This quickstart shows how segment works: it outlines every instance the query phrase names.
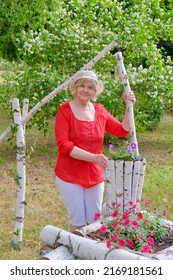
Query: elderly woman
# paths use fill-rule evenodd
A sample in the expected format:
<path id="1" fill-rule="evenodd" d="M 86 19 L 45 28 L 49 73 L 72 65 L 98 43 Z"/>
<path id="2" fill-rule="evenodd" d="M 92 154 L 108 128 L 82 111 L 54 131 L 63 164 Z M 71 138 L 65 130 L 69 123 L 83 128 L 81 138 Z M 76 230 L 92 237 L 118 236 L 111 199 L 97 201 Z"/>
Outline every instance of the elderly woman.
<path id="1" fill-rule="evenodd" d="M 91 100 L 96 100 L 97 96 L 103 92 L 104 87 L 101 81 L 99 81 L 97 76 L 93 71 L 86 70 L 79 71 L 75 77 L 74 81 L 69 84 L 69 90 L 74 97 L 71 101 L 67 102 L 59 107 L 56 118 L 55 129 L 55 133 L 58 150 L 58 155 L 55 168 L 56 180 L 63 202 L 68 213 L 68 217 L 70 225 L 70 232 L 94 221 L 94 213 L 101 211 L 104 188 L 104 169 L 107 167 L 108 161 L 107 157 L 103 155 L 102 151 L 104 138 L 104 133 L 107 132 L 116 137 L 126 137 L 129 133 L 129 123 L 127 109 L 127 103 L 129 99 L 135 104 L 135 97 L 133 92 L 126 98 L 124 94 L 124 100 L 126 104 L 126 110 L 122 124 L 115 118 L 100 104 L 92 103 Z"/>

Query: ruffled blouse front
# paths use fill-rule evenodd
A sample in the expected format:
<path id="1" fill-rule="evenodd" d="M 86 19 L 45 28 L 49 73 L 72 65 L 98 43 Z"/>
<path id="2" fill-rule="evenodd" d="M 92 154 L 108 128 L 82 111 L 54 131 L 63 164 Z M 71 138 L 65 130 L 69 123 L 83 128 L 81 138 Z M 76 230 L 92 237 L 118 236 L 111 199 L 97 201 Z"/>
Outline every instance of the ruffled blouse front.
<path id="1" fill-rule="evenodd" d="M 93 104 L 95 108 L 95 121 L 88 121 L 78 120 L 74 115 L 71 109 L 69 102 L 67 102 L 59 107 L 56 117 L 55 128 L 55 133 L 56 141 L 58 148 L 58 155 L 55 168 L 55 174 L 61 179 L 67 182 L 78 184 L 85 188 L 89 188 L 99 183 L 104 181 L 104 170 L 96 163 L 89 162 L 72 158 L 70 154 L 75 145 L 76 146 L 89 152 L 96 154 L 102 153 L 104 137 L 104 133 L 107 132 L 117 137 L 125 137 L 130 133 L 123 129 L 122 124 L 115 118 L 100 104 Z"/>

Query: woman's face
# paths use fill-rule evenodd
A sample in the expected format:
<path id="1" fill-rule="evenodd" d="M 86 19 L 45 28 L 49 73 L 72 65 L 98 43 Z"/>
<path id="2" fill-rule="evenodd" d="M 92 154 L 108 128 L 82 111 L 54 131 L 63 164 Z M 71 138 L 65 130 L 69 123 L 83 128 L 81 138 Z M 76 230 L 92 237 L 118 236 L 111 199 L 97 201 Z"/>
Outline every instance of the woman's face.
<path id="1" fill-rule="evenodd" d="M 96 87 L 95 83 L 91 80 L 83 80 L 85 81 L 81 81 L 83 82 L 79 84 L 76 88 L 76 97 L 80 99 L 80 100 L 87 101 L 94 98 L 96 94 Z"/>

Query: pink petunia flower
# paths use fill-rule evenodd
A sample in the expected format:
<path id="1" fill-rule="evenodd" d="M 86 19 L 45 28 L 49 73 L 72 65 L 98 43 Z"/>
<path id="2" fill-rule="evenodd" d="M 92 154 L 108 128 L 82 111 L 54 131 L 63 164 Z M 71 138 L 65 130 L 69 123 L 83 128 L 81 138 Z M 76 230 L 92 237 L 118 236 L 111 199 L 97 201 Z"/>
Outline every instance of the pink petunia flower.
<path id="1" fill-rule="evenodd" d="M 150 251 L 150 246 L 146 244 L 147 245 L 143 245 L 141 251 L 144 253 L 149 253 Z"/>
<path id="2" fill-rule="evenodd" d="M 147 238 L 147 240 L 148 244 L 153 245 L 154 243 L 154 238 L 150 236 Z"/>
<path id="3" fill-rule="evenodd" d="M 123 224 L 123 225 L 128 226 L 129 225 L 131 221 L 128 219 L 126 219 Z"/>
<path id="4" fill-rule="evenodd" d="M 114 228 L 118 227 L 118 222 L 114 222 L 111 227 Z"/>
<path id="5" fill-rule="evenodd" d="M 117 208 L 124 206 L 123 205 L 123 203 L 118 202 L 117 204 Z"/>
<path id="6" fill-rule="evenodd" d="M 96 212 L 94 215 L 94 220 L 97 220 L 101 217 L 101 213 L 100 212 Z"/>
<path id="7" fill-rule="evenodd" d="M 102 225 L 100 228 L 100 232 L 102 233 L 106 233 L 108 229 L 106 225 Z"/>
<path id="8" fill-rule="evenodd" d="M 128 246 L 130 247 L 134 247 L 134 241 L 132 240 L 128 240 Z"/>
<path id="9" fill-rule="evenodd" d="M 128 202 L 130 206 L 133 206 L 133 202 L 131 201 Z"/>
<path id="10" fill-rule="evenodd" d="M 110 215 L 114 218 L 117 218 L 118 216 L 118 210 L 114 210 L 114 212 Z"/>
<path id="11" fill-rule="evenodd" d="M 107 248 L 110 248 L 112 245 L 111 241 L 109 240 L 107 240 L 106 244 Z"/>
<path id="12" fill-rule="evenodd" d="M 115 241 L 117 239 L 118 235 L 119 234 L 113 234 L 111 238 L 112 241 Z"/>
<path id="13" fill-rule="evenodd" d="M 134 220 L 132 221 L 131 222 L 132 226 L 135 227 L 139 226 L 139 225 L 138 221 Z"/>
<path id="14" fill-rule="evenodd" d="M 140 242 L 142 239 L 141 235 L 140 237 L 139 235 L 137 238 L 137 242 L 138 240 Z"/>
<path id="15" fill-rule="evenodd" d="M 138 212 L 137 215 L 138 219 L 142 220 L 141 219 L 143 218 L 143 214 L 140 212 Z"/>
<path id="16" fill-rule="evenodd" d="M 122 219 L 125 220 L 128 218 L 129 214 L 127 213 L 123 213 L 122 215 Z"/>
<path id="17" fill-rule="evenodd" d="M 119 239 L 118 241 L 118 245 L 122 246 L 122 247 L 126 246 L 126 243 L 124 239 Z"/>

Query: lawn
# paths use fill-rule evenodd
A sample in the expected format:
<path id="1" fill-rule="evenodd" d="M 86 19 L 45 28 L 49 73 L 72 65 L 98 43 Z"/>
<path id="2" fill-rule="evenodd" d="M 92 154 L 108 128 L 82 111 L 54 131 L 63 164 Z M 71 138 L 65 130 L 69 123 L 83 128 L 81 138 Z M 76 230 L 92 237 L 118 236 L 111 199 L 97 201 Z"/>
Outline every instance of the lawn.
<path id="1" fill-rule="evenodd" d="M 7 141 L 0 142 L 0 166 L 1 170 L 0 185 L 0 209 L 1 213 L 0 218 L 0 260 L 35 259 L 39 259 L 39 252 L 41 245 L 39 238 L 40 231 L 45 225 L 49 224 L 54 225 L 67 230 L 68 228 L 67 215 L 56 187 L 54 169 L 57 152 L 54 136 L 54 120 L 51 120 L 48 135 L 44 138 L 42 134 L 35 128 L 31 130 L 26 130 L 27 155 L 26 159 L 27 179 L 25 217 L 23 236 L 23 244 L 20 251 L 13 250 L 10 243 L 13 237 L 13 231 L 15 208 L 16 182 L 15 181 L 16 170 L 15 149 L 15 139 L 11 139 L 11 144 Z M 173 116 L 165 115 L 156 130 L 152 132 L 137 133 L 140 154 L 147 159 L 147 166 L 144 183 L 142 200 L 148 199 L 154 206 L 162 205 L 163 206 L 169 205 L 169 214 L 168 218 L 173 220 L 173 202 L 172 198 L 173 190 L 173 153 L 172 149 L 173 137 Z M 8 117 L 1 113 L 0 116 L 0 135 L 9 124 Z"/>

